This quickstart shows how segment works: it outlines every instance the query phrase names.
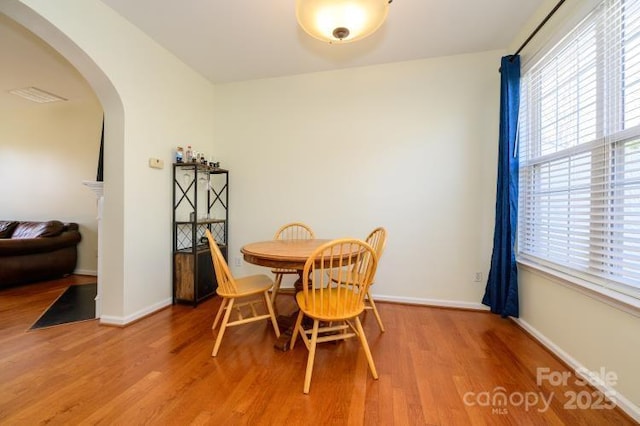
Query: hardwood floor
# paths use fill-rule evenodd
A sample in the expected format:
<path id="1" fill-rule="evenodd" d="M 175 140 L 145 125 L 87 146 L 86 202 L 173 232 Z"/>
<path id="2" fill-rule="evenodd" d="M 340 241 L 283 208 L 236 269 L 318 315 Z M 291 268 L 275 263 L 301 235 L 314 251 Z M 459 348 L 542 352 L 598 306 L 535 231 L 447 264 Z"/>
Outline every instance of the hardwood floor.
<path id="1" fill-rule="evenodd" d="M 548 368 L 550 372 L 566 372 L 567 368 L 512 322 L 487 313 L 381 303 L 377 304 L 387 331 L 381 334 L 372 314 L 363 323 L 380 378 L 373 381 L 357 340 L 323 344 L 318 347 L 310 394 L 302 393 L 307 350 L 299 341 L 293 351 L 281 352 L 274 349 L 275 335 L 267 322 L 228 329 L 216 359 L 210 356 L 214 338 L 209 330 L 220 299 L 211 299 L 194 308 L 182 305 L 170 307 L 125 328 L 101 326 L 95 320 L 31 331 L 29 327 L 69 284 L 95 281 L 93 277 L 74 277 L 12 289 L 0 290 L 0 425 L 65 424 L 246 425 L 325 425 L 360 424 L 373 425 L 562 424 L 581 425 L 636 424 L 617 409 L 571 409 L 570 392 L 594 391 L 569 380 L 566 386 L 553 387 L 547 382 L 536 385 L 536 367 Z M 284 294 L 276 301 L 281 312 L 293 310 L 293 300 Z M 500 394 L 507 395 L 507 404 L 500 405 Z"/>

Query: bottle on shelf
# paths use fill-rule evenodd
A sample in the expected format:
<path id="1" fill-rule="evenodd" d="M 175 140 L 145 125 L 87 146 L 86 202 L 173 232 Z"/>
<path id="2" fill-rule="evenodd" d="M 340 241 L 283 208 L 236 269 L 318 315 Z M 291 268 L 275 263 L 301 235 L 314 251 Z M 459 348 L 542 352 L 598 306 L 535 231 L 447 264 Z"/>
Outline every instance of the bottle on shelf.
<path id="1" fill-rule="evenodd" d="M 186 155 L 185 161 L 188 163 L 192 162 L 193 158 L 193 152 L 191 146 L 192 145 L 188 145 L 186 151 Z"/>

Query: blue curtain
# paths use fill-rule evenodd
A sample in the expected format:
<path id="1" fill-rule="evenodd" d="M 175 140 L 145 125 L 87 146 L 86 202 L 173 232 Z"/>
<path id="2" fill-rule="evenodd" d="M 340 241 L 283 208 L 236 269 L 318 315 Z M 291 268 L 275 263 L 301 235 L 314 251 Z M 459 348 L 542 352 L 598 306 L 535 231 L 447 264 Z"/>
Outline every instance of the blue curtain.
<path id="1" fill-rule="evenodd" d="M 504 317 L 510 316 L 518 317 L 519 311 L 517 268 L 515 256 L 515 247 L 518 205 L 518 168 L 519 162 L 517 144 L 517 129 L 520 94 L 520 56 L 507 56 L 502 58 L 500 71 L 501 77 L 498 174 L 497 185 L 495 222 L 493 248 L 490 271 L 482 303 L 490 307 L 491 311 Z"/>

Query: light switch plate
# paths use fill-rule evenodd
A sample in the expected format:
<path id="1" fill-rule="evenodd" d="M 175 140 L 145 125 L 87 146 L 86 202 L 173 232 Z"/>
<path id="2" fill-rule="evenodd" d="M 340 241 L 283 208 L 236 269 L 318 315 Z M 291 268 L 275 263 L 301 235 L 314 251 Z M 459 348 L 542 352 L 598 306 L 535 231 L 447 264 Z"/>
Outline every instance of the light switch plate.
<path id="1" fill-rule="evenodd" d="M 158 169 L 162 169 L 164 166 L 164 161 L 156 158 L 149 158 L 149 167 Z"/>

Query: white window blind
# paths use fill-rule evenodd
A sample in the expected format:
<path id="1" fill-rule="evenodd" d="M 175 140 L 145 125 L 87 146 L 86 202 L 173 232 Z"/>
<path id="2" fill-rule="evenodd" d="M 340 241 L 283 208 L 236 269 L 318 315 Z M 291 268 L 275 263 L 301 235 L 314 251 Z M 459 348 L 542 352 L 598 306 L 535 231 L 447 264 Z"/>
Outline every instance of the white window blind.
<path id="1" fill-rule="evenodd" d="M 520 190 L 518 236 L 518 258 L 535 262 L 616 292 L 640 299 L 640 0 L 605 0 L 560 42 L 538 61 L 524 70 L 521 85 L 519 141 L 520 155 Z"/>

